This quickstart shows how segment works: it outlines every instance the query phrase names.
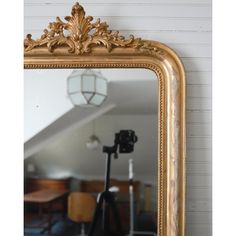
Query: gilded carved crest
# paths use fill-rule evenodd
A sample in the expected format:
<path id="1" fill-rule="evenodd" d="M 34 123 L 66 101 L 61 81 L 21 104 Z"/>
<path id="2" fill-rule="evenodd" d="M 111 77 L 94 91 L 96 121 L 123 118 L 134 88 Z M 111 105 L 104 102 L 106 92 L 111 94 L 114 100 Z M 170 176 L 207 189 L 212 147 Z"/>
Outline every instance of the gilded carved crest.
<path id="1" fill-rule="evenodd" d="M 99 17 L 95 23 L 92 23 L 94 17 L 90 16 L 85 16 L 85 12 L 82 6 L 78 2 L 72 7 L 71 16 L 65 16 L 66 23 L 62 21 L 58 16 L 55 22 L 49 23 L 48 29 L 44 29 L 44 33 L 42 34 L 41 38 L 36 40 L 32 39 L 32 35 L 30 34 L 27 35 L 24 41 L 24 46 L 25 52 L 29 51 L 36 47 L 46 46 L 51 53 L 54 49 L 58 47 L 67 45 L 69 48 L 68 53 L 74 53 L 80 55 L 86 53 L 90 53 L 92 48 L 99 45 L 107 48 L 109 53 L 114 47 L 141 49 L 145 49 L 151 52 L 160 53 L 162 52 L 144 41 L 140 38 L 135 38 L 132 34 L 127 40 L 124 36 L 120 35 L 118 31 L 114 32 L 108 29 L 109 27 L 106 22 L 101 22 Z"/>

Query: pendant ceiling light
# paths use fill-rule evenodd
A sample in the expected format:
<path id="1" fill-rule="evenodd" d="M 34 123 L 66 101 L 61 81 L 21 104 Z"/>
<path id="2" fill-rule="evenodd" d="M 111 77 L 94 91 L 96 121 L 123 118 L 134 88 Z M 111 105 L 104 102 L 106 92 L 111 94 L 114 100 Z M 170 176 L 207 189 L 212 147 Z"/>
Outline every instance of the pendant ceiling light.
<path id="1" fill-rule="evenodd" d="M 96 71 L 89 69 L 85 69 L 87 70 L 74 70 L 69 76 L 67 82 L 67 92 L 69 97 L 71 101 L 75 106 L 92 107 L 100 106 L 105 100 L 107 96 L 107 82 L 106 78 L 104 78 L 100 71 Z"/>
<path id="2" fill-rule="evenodd" d="M 96 149 L 100 146 L 100 142 L 99 138 L 95 135 L 91 135 L 89 138 L 89 139 L 86 143 L 86 147 L 91 150 L 95 150 Z"/>
<path id="3" fill-rule="evenodd" d="M 99 147 L 101 143 L 99 138 L 97 138 L 99 137 L 95 135 L 95 122 L 94 120 L 92 124 L 93 126 L 92 130 L 92 134 L 89 138 L 89 139 L 86 143 L 86 147 L 91 150 L 99 149 L 97 148 Z"/>

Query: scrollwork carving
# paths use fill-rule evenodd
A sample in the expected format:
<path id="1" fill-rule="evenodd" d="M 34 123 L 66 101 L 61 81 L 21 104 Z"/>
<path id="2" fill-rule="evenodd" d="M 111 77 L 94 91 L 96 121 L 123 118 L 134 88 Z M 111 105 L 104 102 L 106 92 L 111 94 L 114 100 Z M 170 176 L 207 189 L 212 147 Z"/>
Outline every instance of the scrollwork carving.
<path id="1" fill-rule="evenodd" d="M 90 53 L 93 47 L 97 45 L 101 46 L 106 47 L 109 53 L 114 47 L 124 47 L 137 49 L 142 50 L 147 50 L 151 52 L 157 53 L 161 53 L 161 51 L 144 41 L 140 38 L 135 38 L 132 34 L 127 40 L 124 36 L 120 35 L 118 31 L 112 32 L 114 31 L 109 30 L 109 27 L 106 22 L 101 22 L 99 17 L 95 23 L 92 23 L 94 17 L 90 16 L 85 16 L 85 12 L 82 6 L 78 2 L 72 7 L 71 16 L 65 16 L 66 23 L 62 21 L 58 16 L 55 22 L 49 23 L 48 29 L 44 29 L 42 36 L 36 40 L 32 39 L 32 35 L 30 34 L 27 35 L 24 41 L 25 52 L 29 51 L 36 47 L 42 46 L 46 46 L 51 53 L 56 48 L 65 45 L 69 46 L 68 53 L 74 53 L 80 55 L 86 53 Z M 69 34 L 65 35 L 66 30 Z"/>

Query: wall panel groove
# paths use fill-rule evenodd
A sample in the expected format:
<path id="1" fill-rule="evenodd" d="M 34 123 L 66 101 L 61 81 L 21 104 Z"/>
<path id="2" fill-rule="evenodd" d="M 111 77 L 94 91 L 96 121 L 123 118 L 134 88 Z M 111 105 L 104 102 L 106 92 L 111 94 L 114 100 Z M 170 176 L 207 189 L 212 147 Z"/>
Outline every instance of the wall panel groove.
<path id="1" fill-rule="evenodd" d="M 89 4 L 89 11 L 87 11 L 87 15 L 91 15 L 95 17 L 99 16 L 100 17 L 154 17 L 165 18 L 163 17 L 170 18 L 182 18 L 180 19 L 188 18 L 192 18 L 211 19 L 211 12 L 209 6 L 201 5 L 195 6 L 189 5 L 191 6 L 181 5 L 176 6 L 170 5 L 158 5 L 158 7 L 154 6 L 156 8 L 154 12 L 152 9 L 153 5 L 140 4 L 135 6 L 135 11 L 133 11 L 134 5 L 123 5 L 119 4 L 117 9 L 117 4 L 103 4 L 105 5 L 97 4 Z M 44 5 L 33 5 L 25 7 L 25 14 L 28 16 L 34 16 L 32 17 L 38 16 L 43 17 L 62 16 L 67 8 L 69 13 L 70 11 L 71 5 L 57 5 L 57 12 L 54 11 L 55 5 L 48 5 L 45 9 Z M 86 6 L 87 4 L 83 6 L 88 9 Z"/>
<path id="2" fill-rule="evenodd" d="M 157 6 L 164 4 L 164 5 L 168 4 L 173 5 L 202 5 L 202 4 L 211 6 L 211 0 L 146 0 L 145 2 L 142 0 L 128 0 L 130 1 L 124 0 L 83 0 L 79 1 L 81 5 L 89 4 L 115 4 L 113 3 L 124 5 L 128 4 L 129 5 L 133 5 L 146 4 L 159 5 Z M 37 4 L 46 5 L 46 6 L 52 4 L 70 4 L 70 6 L 74 4 L 74 0 L 49 0 L 45 1 L 35 0 L 25 0 L 24 3 L 26 5 L 33 5 Z"/>
<path id="3" fill-rule="evenodd" d="M 209 19 L 193 18 L 186 19 L 176 18 L 167 18 L 147 17 L 139 18 L 141 17 L 102 17 L 102 20 L 108 22 L 111 29 L 116 30 L 140 30 L 144 29 L 149 30 L 155 30 L 176 31 L 180 31 L 201 32 L 211 32 L 211 22 Z M 37 30 L 44 28 L 48 26 L 48 22 L 52 22 L 56 20 L 54 16 L 48 17 L 42 17 L 38 16 L 30 17 L 25 16 L 25 28 L 27 32 L 30 32 L 30 29 Z M 94 16 L 95 19 L 101 16 Z"/>

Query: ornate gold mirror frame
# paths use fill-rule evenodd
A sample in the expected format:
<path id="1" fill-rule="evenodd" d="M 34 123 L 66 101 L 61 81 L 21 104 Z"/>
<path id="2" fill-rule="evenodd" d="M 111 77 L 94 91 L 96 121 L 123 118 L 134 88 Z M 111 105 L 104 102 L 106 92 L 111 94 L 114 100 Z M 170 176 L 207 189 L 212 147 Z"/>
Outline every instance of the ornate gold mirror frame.
<path id="1" fill-rule="evenodd" d="M 71 16 L 65 17 L 66 23 L 57 17 L 55 22 L 49 24 L 48 29 L 45 29 L 43 34 L 40 39 L 33 40 L 29 33 L 24 41 L 24 68 L 30 69 L 43 68 L 142 68 L 150 69 L 155 72 L 159 81 L 159 116 L 158 125 L 159 129 L 158 140 L 158 232 L 159 236 L 185 236 L 185 74 L 183 65 L 174 51 L 165 45 L 155 41 L 144 40 L 131 36 L 127 39 L 116 32 L 109 30 L 106 22 L 101 22 L 99 18 L 94 24 L 92 16 L 85 16 L 85 12 L 82 6 L 77 3 L 72 8 Z"/>

